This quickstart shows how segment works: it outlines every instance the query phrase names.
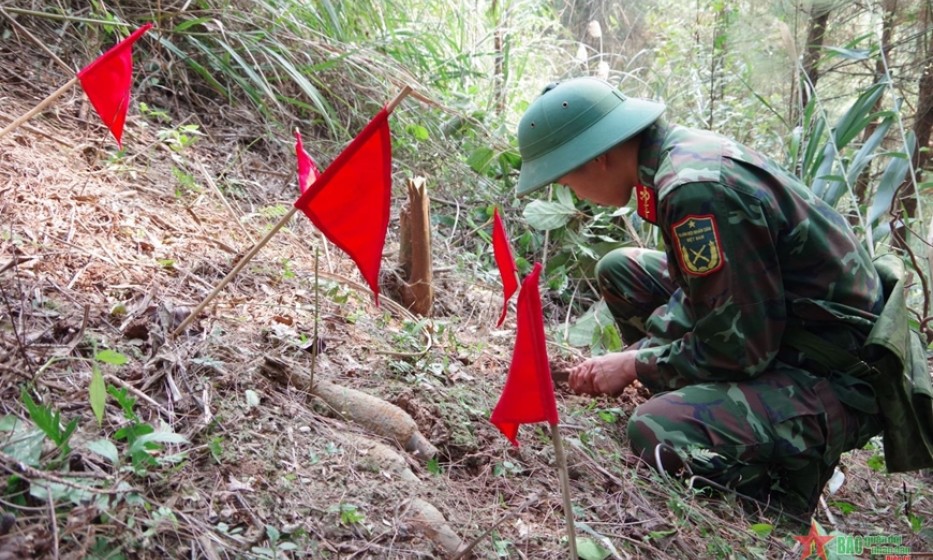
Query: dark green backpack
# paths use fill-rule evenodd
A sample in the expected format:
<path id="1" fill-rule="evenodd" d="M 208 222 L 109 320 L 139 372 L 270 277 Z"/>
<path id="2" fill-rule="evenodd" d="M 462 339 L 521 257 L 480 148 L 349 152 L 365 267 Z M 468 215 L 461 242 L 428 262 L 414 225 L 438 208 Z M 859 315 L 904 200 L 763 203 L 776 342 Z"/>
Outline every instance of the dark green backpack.
<path id="1" fill-rule="evenodd" d="M 870 382 L 876 394 L 884 424 L 885 463 L 889 472 L 900 472 L 933 467 L 933 385 L 926 358 L 926 350 L 919 334 L 908 327 L 905 288 L 906 276 L 903 262 L 893 254 L 877 258 L 874 264 L 883 282 L 886 305 L 866 340 L 865 358 L 875 367 L 864 379 Z"/>
<path id="2" fill-rule="evenodd" d="M 906 274 L 903 262 L 894 255 L 885 255 L 875 260 L 874 264 L 883 284 L 885 307 L 869 333 L 864 347 L 857 356 L 803 329 L 787 329 L 783 342 L 829 370 L 840 371 L 870 383 L 875 393 L 884 427 L 883 434 L 886 467 L 889 472 L 903 472 L 933 467 L 933 384 L 926 359 L 926 351 L 919 334 L 909 329 L 905 293 Z"/>

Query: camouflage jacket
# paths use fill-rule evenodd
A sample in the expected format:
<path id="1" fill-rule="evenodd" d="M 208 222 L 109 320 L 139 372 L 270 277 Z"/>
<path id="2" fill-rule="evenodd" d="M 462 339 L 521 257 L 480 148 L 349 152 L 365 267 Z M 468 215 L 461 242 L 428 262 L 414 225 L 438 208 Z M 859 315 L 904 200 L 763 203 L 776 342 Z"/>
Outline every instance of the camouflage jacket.
<path id="1" fill-rule="evenodd" d="M 648 335 L 639 346 L 636 366 L 639 380 L 655 392 L 707 381 L 737 381 L 753 378 L 780 362 L 808 370 L 803 356 L 782 348 L 782 334 L 792 325 L 808 329 L 844 347 L 857 351 L 884 305 L 882 287 L 869 255 L 855 236 L 845 218 L 809 191 L 796 177 L 755 151 L 713 133 L 658 122 L 643 133 L 639 156 L 640 185 L 635 192 L 638 214 L 661 229 L 671 277 L 679 287 L 667 305 L 657 310 L 645 324 Z"/>

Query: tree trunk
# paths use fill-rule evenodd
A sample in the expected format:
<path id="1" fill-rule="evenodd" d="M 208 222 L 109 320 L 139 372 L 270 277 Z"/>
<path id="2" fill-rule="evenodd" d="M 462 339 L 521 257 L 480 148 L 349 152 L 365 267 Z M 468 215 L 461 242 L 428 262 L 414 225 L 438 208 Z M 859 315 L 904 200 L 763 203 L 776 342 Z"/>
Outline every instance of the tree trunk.
<path id="1" fill-rule="evenodd" d="M 814 7 L 811 16 L 810 25 L 806 42 L 806 47 L 803 62 L 803 80 L 801 81 L 802 109 L 806 107 L 815 93 L 819 74 L 818 65 L 824 40 L 825 32 L 832 7 L 828 3 L 825 7 Z"/>
<path id="2" fill-rule="evenodd" d="M 918 174 L 919 182 L 930 159 L 930 150 L 922 148 L 930 148 L 931 130 L 933 126 L 933 32 L 927 32 L 931 34 L 927 51 L 924 55 L 926 62 L 919 81 L 918 102 L 917 111 L 913 129 L 916 135 L 918 150 L 915 155 L 915 168 Z"/>
<path id="3" fill-rule="evenodd" d="M 933 52 L 933 33 L 931 33 L 926 51 L 922 55 L 926 63 L 924 67 L 919 80 L 917 109 L 913 129 L 917 142 L 916 150 L 910 156 L 913 167 L 916 171 L 917 184 L 922 181 L 925 167 L 929 161 L 930 156 L 928 148 L 933 127 L 933 61 L 929 60 Z M 895 245 L 908 250 L 907 229 L 907 221 L 916 216 L 918 204 L 917 186 L 909 175 L 900 191 L 902 194 L 898 200 L 904 209 L 904 218 L 897 229 L 898 235 L 894 236 Z"/>

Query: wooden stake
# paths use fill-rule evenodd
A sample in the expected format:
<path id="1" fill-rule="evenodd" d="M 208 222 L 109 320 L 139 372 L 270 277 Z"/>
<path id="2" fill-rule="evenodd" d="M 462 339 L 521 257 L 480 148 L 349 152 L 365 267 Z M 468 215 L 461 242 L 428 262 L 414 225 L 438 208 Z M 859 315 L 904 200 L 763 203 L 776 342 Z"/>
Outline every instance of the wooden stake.
<path id="1" fill-rule="evenodd" d="M 18 127 L 43 110 L 55 100 L 66 92 L 79 81 L 79 77 L 75 76 L 47 97 L 36 106 L 25 114 L 15 120 L 9 125 L 0 131 L 0 138 L 1 138 Z"/>
<path id="2" fill-rule="evenodd" d="M 287 214 L 281 218 L 279 222 L 242 258 L 234 268 L 171 334 L 172 337 L 177 337 L 206 306 L 245 266 L 291 218 L 299 210 L 294 205 Z M 390 114 L 412 90 L 411 86 L 406 85 L 398 95 L 385 107 Z M 76 76 L 71 82 L 78 81 Z M 53 95 L 62 95 L 57 92 Z M 4 132 L 0 132 L 1 138 Z"/>
<path id="3" fill-rule="evenodd" d="M 557 460 L 563 500 L 570 553 L 571 560 L 578 560 L 573 512 L 570 497 L 569 480 L 565 455 L 557 424 L 551 425 L 551 435 L 555 450 L 555 454 Z"/>
<path id="4" fill-rule="evenodd" d="M 314 285 L 314 317 L 312 343 L 312 351 L 310 373 L 309 386 L 313 392 L 314 386 L 314 380 L 316 360 L 318 353 L 322 346 L 319 337 L 318 329 L 320 308 L 319 307 L 320 300 L 319 285 L 319 249 L 315 246 L 314 262 L 315 266 Z"/>
<path id="5" fill-rule="evenodd" d="M 412 93 L 413 89 L 410 85 L 403 86 L 403 88 L 395 98 L 386 105 L 387 112 L 391 114 L 395 109 L 401 102 L 407 96 Z"/>

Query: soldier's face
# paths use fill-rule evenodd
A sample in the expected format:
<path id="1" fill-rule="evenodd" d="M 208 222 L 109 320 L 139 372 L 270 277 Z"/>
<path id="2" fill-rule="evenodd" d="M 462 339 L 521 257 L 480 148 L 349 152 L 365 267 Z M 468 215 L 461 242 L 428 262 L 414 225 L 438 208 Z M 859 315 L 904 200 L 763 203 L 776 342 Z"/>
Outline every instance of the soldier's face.
<path id="1" fill-rule="evenodd" d="M 637 168 L 638 139 L 618 145 L 560 178 L 557 182 L 572 189 L 579 198 L 598 204 L 619 207 L 624 206 L 629 202 L 634 186 L 638 179 Z"/>

